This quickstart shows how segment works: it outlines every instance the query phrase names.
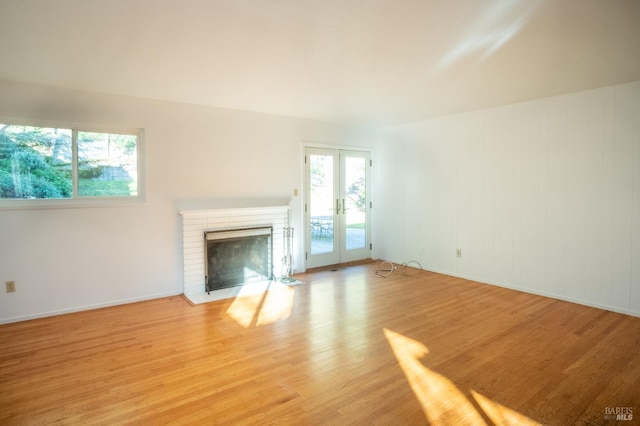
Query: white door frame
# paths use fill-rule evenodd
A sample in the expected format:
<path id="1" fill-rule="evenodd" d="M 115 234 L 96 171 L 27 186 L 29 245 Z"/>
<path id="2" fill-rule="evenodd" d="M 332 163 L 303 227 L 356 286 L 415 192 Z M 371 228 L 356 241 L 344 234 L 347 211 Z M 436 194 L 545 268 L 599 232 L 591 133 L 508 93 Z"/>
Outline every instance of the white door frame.
<path id="1" fill-rule="evenodd" d="M 371 216 L 372 204 L 371 200 L 372 192 L 372 150 L 360 147 L 348 147 L 332 145 L 313 145 L 303 145 L 303 156 L 304 166 L 303 170 L 304 196 L 302 209 L 304 230 L 303 237 L 305 268 L 310 268 L 347 262 L 371 257 L 372 246 L 371 241 Z M 333 237 L 333 249 L 331 253 L 311 255 L 311 235 L 310 184 L 309 180 L 310 170 L 310 162 L 305 158 L 312 153 L 333 156 L 334 160 L 334 176 L 345 176 L 345 161 L 340 159 L 353 156 L 365 158 L 366 177 L 365 236 L 365 244 L 363 248 L 347 250 L 346 241 L 347 226 L 345 213 L 341 210 L 345 206 L 346 190 L 339 178 L 334 178 L 333 190 L 337 205 L 333 206 L 333 224 L 337 225 Z"/>

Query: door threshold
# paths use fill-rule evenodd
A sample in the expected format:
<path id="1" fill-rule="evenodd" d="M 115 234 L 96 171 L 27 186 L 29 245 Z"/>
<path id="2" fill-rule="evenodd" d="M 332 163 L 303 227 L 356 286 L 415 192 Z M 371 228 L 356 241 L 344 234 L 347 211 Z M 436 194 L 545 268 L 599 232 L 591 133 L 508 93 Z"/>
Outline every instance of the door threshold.
<path id="1" fill-rule="evenodd" d="M 360 265 L 374 263 L 376 261 L 370 258 L 365 259 L 357 260 L 343 263 L 328 265 L 317 267 L 312 268 L 308 268 L 305 273 L 309 273 L 325 271 L 330 270 L 336 270 L 341 269 L 347 267 Z"/>

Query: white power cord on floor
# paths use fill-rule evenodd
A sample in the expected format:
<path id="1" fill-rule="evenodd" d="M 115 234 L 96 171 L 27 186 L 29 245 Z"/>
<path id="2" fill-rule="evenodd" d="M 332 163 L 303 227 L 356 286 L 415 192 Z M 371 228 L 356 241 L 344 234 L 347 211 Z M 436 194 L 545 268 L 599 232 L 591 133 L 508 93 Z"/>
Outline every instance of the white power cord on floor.
<path id="1" fill-rule="evenodd" d="M 399 267 L 391 262 L 386 261 L 382 261 L 381 264 L 382 269 L 374 270 L 374 274 L 381 277 L 386 278 L 394 271 Z M 414 263 L 418 265 L 419 269 L 423 269 L 420 263 L 414 260 L 410 260 L 399 265 L 405 268 L 410 264 Z M 388 265 L 387 269 L 384 265 Z"/>

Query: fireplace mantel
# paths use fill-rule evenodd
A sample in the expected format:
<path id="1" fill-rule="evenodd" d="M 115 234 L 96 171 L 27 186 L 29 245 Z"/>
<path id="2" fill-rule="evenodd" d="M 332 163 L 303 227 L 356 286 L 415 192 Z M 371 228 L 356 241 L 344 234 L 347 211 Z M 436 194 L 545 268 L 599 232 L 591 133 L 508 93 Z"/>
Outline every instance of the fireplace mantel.
<path id="1" fill-rule="evenodd" d="M 205 293 L 205 256 L 204 233 L 210 231 L 267 225 L 273 227 L 273 254 L 274 272 L 277 278 L 286 272 L 281 269 L 281 260 L 284 256 L 283 232 L 289 221 L 289 206 L 271 206 L 267 207 L 259 207 L 220 209 L 208 209 L 180 210 L 179 213 L 182 217 L 184 295 L 192 301 L 200 298 Z"/>

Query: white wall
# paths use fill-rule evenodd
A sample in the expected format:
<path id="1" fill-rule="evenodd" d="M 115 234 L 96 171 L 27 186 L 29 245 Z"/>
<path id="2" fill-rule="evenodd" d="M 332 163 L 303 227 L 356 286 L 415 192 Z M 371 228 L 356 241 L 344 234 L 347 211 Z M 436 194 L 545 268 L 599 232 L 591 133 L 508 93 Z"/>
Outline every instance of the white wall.
<path id="1" fill-rule="evenodd" d="M 399 262 L 417 260 L 427 269 L 640 316 L 640 82 L 627 84 L 381 129 L 378 135 L 377 202 L 374 250 L 377 257 Z M 462 258 L 456 258 L 456 248 L 462 249 Z"/>
<path id="2" fill-rule="evenodd" d="M 364 146 L 373 145 L 375 134 L 316 121 L 190 105 L 97 94 L 0 81 L 0 117 L 53 121 L 71 124 L 145 128 L 147 202 L 126 207 L 82 208 L 0 211 L 0 283 L 15 279 L 18 292 L 10 294 L 0 291 L 0 323 L 180 293 L 183 289 L 180 208 L 227 208 L 290 204 L 291 225 L 301 230 L 303 184 L 302 161 L 303 143 L 311 141 L 326 144 Z M 302 241 L 296 240 L 296 269 L 302 269 Z M 300 189 L 300 197 L 292 198 L 294 187 Z"/>

